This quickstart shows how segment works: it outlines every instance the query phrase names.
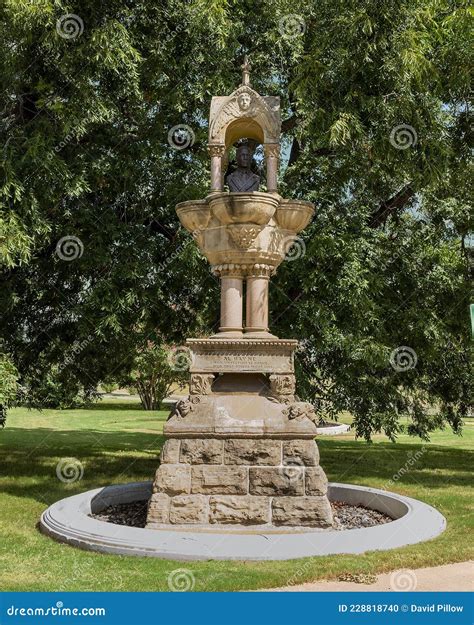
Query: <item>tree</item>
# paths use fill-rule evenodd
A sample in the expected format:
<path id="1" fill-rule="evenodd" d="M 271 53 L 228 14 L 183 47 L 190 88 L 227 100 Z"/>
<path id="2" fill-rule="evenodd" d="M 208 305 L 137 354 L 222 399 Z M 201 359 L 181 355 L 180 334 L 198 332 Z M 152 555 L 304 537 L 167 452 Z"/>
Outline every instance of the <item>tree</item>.
<path id="1" fill-rule="evenodd" d="M 142 405 L 145 410 L 158 410 L 162 402 L 170 392 L 174 385 L 178 383 L 184 386 L 188 378 L 189 363 L 186 351 L 176 351 L 148 340 L 138 353 L 134 361 L 134 368 L 130 373 L 122 378 L 121 385 L 129 386 L 139 394 Z"/>
<path id="2" fill-rule="evenodd" d="M 6 423 L 7 411 L 7 407 L 15 400 L 17 393 L 17 387 L 18 371 L 7 355 L 0 351 L 0 426 L 4 427 Z"/>
<path id="3" fill-rule="evenodd" d="M 34 404 L 41 403 L 48 379 L 64 390 L 63 402 L 75 396 L 91 397 L 99 381 L 131 372 L 145 333 L 178 345 L 186 336 L 213 331 L 218 324 L 218 286 L 192 240 L 179 226 L 173 206 L 179 201 L 202 197 L 208 192 L 207 118 L 211 95 L 230 93 L 240 80 L 240 63 L 247 52 L 253 65 L 251 82 L 260 93 L 282 95 L 283 141 L 289 150 L 281 171 L 281 194 L 313 200 L 318 208 L 315 219 L 298 244 L 305 260 L 283 263 L 271 288 L 273 332 L 301 339 L 297 378 L 301 397 L 354 413 L 357 433 L 367 438 L 380 429 L 395 438 L 401 413 L 411 415 L 411 432 L 424 436 L 444 421 L 458 431 L 472 390 L 467 306 L 472 295 L 464 247 L 472 228 L 469 88 L 470 46 L 468 10 L 464 2 L 441 0 L 334 0 L 255 3 L 248 0 L 206 0 L 99 4 L 86 0 L 78 6 L 47 0 L 41 3 L 7 2 L 1 6 L 1 133 L 5 144 L 1 163 L 0 212 L 0 256 L 3 260 L 0 332 Z M 414 351 L 417 366 L 399 369 L 398 356 L 403 345 Z M 178 142 L 172 128 L 184 125 L 184 141 Z"/>

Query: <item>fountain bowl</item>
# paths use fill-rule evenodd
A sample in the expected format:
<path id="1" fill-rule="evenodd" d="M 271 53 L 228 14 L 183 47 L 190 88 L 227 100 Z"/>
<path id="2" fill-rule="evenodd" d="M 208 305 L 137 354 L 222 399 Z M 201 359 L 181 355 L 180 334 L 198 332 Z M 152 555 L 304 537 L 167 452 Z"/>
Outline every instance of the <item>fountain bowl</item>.
<path id="1" fill-rule="evenodd" d="M 297 233 L 304 229 L 311 220 L 314 214 L 314 204 L 306 201 L 300 200 L 282 199 L 278 208 L 277 208 L 275 217 L 278 224 L 282 229 L 292 231 Z"/>
<path id="2" fill-rule="evenodd" d="M 180 221 L 184 228 L 191 232 L 201 231 L 207 228 L 211 216 L 211 212 L 206 200 L 190 200 L 177 204 L 176 209 Z"/>
<path id="3" fill-rule="evenodd" d="M 228 193 L 217 193 L 213 194 L 207 198 L 211 211 L 222 225 L 246 223 L 249 224 L 266 225 L 274 215 L 281 199 L 278 195 L 260 192 L 241 193 L 234 192 Z"/>

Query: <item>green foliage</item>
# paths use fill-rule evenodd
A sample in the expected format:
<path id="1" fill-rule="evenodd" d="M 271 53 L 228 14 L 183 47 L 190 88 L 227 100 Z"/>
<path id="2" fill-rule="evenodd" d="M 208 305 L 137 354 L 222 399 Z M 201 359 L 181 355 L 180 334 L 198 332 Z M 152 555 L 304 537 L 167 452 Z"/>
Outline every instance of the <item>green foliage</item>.
<path id="1" fill-rule="evenodd" d="M 472 63 L 468 7 L 464 1 L 440 0 L 291 0 L 256 3 L 250 0 L 168 0 L 164 2 L 31 2 L 7 0 L 0 8 L 0 131 L 3 147 L 0 166 L 1 335 L 34 406 L 53 396 L 51 384 L 63 388 L 61 404 L 92 395 L 99 382 L 128 376 L 135 367 L 135 356 L 147 341 L 178 344 L 187 336 L 213 332 L 218 324 L 218 285 L 191 238 L 180 229 L 174 209 L 176 202 L 205 196 L 209 187 L 209 158 L 206 150 L 207 120 L 211 95 L 229 94 L 238 84 L 243 53 L 251 55 L 253 86 L 261 93 L 282 95 L 283 143 L 291 147 L 281 172 L 281 194 L 315 201 L 316 219 L 304 234 L 306 254 L 300 261 L 283 263 L 271 288 L 273 332 L 302 341 L 298 362 L 299 394 L 335 412 L 344 409 L 354 413 L 358 434 L 367 438 L 380 429 L 396 437 L 399 414 L 411 415 L 411 432 L 426 437 L 437 422 L 447 422 L 457 431 L 473 394 L 467 306 L 473 297 L 465 253 L 466 241 L 473 228 L 469 88 Z M 417 367 L 398 372 L 389 364 L 392 352 L 403 345 L 417 353 Z M 195 135 L 188 149 L 174 150 L 167 141 L 170 129 L 185 123 Z M 69 12 L 82 19 L 83 32 L 72 39 L 60 35 L 57 21 Z M 74 259 L 64 261 L 56 248 L 61 238 L 73 236 L 81 240 Z M 410 145 L 400 147 L 392 133 L 399 125 L 411 126 Z M 284 29 L 291 15 L 301 18 L 304 32 Z"/>
<path id="2" fill-rule="evenodd" d="M 6 423 L 8 405 L 14 402 L 17 392 L 18 371 L 13 363 L 7 355 L 0 351 L 0 426 L 4 427 Z"/>
<path id="3" fill-rule="evenodd" d="M 118 384 L 114 382 L 102 382 L 101 386 L 104 392 L 107 393 L 111 393 L 115 391 L 119 388 Z"/>
<path id="4" fill-rule="evenodd" d="M 163 400 L 170 392 L 173 386 L 178 383 L 185 384 L 189 374 L 187 370 L 178 363 L 174 363 L 171 350 L 165 346 L 157 344 L 151 341 L 147 341 L 136 354 L 131 372 L 121 380 L 122 385 L 129 387 L 139 395 L 144 410 L 158 410 Z"/>
<path id="5" fill-rule="evenodd" d="M 6 406 L 14 402 L 17 392 L 17 388 L 18 372 L 15 366 L 9 357 L 0 351 L 0 405 Z"/>

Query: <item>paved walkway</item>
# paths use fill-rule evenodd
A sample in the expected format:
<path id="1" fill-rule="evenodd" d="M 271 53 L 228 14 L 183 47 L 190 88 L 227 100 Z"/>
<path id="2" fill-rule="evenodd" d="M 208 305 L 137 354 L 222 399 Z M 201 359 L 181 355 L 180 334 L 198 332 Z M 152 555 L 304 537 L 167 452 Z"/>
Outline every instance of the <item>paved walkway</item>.
<path id="1" fill-rule="evenodd" d="M 376 581 L 370 584 L 352 582 L 330 581 L 321 581 L 274 589 L 270 591 L 287 591 L 307 592 L 374 591 L 474 591 L 474 561 L 451 564 L 435 567 L 415 569 L 403 569 L 378 575 Z"/>

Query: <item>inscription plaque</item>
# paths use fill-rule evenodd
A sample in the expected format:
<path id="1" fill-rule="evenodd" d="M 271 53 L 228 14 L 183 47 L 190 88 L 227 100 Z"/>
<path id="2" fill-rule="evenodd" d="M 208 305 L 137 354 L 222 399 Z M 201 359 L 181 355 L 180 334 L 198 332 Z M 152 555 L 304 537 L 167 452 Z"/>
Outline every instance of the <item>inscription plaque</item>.
<path id="1" fill-rule="evenodd" d="M 202 342 L 190 340 L 188 344 L 192 353 L 192 358 L 190 370 L 193 373 L 255 372 L 260 373 L 293 373 L 294 369 L 293 353 L 297 345 L 297 341 L 281 341 L 267 342 L 265 346 L 254 342 L 241 342 L 227 343 L 219 341 L 212 342 L 206 341 Z"/>

